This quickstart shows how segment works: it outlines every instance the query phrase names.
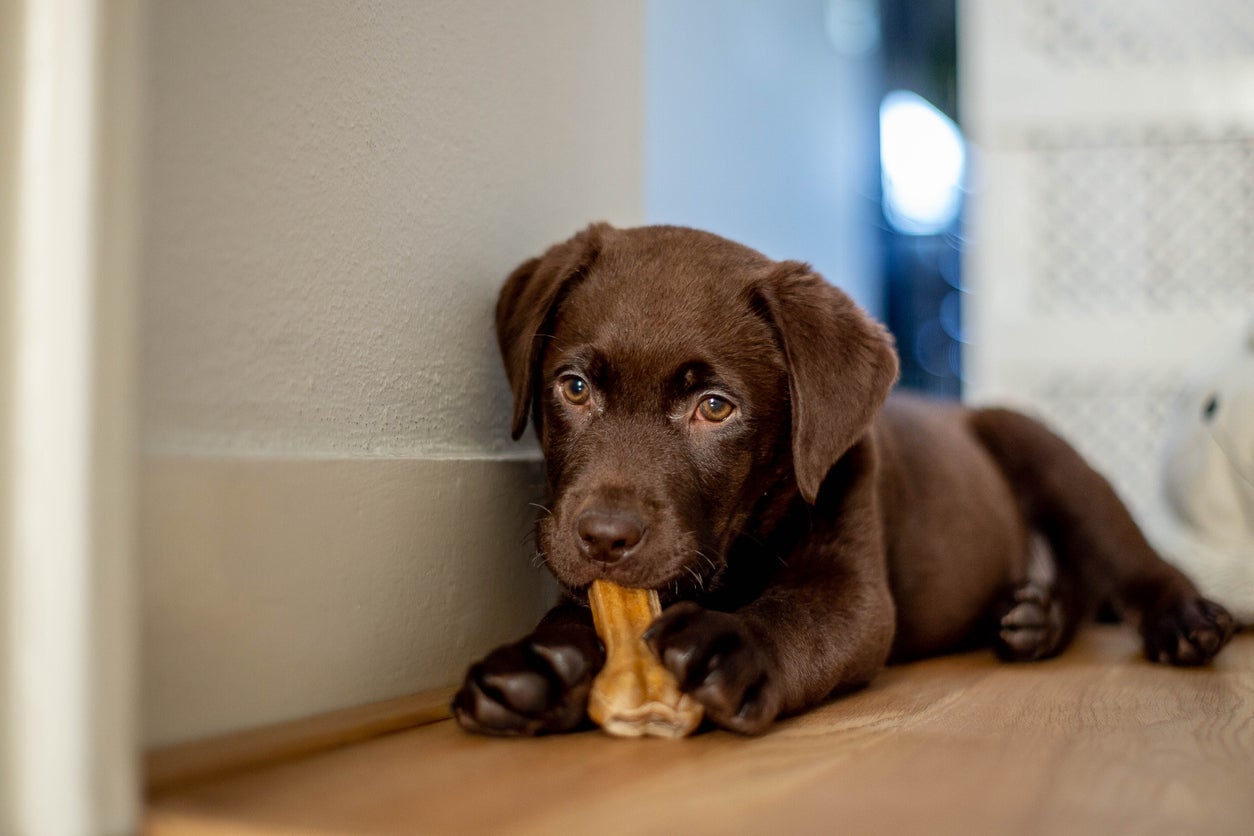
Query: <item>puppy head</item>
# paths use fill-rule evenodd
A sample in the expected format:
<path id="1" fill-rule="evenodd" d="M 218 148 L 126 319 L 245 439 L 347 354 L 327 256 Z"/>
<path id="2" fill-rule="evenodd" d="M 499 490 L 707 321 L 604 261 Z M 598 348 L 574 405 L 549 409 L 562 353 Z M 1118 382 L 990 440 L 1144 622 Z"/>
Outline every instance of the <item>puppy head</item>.
<path id="1" fill-rule="evenodd" d="M 624 585 L 664 589 L 706 585 L 721 571 L 726 549 L 764 506 L 796 494 L 812 503 L 828 470 L 865 431 L 896 377 L 897 365 L 889 336 L 840 291 L 797 262 L 773 262 L 754 251 L 708 233 L 671 226 L 619 230 L 599 223 L 520 266 L 507 280 L 497 306 L 498 337 L 514 397 L 514 437 L 520 437 L 530 414 L 544 451 L 553 511 L 540 519 L 538 548 L 560 581 L 575 588 L 604 577 Z"/>

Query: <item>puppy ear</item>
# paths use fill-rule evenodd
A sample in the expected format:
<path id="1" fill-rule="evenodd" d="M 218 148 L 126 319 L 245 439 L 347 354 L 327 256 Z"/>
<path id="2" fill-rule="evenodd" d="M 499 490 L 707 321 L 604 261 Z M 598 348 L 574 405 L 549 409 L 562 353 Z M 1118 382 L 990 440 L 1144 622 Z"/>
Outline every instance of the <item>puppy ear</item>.
<path id="1" fill-rule="evenodd" d="M 827 472 L 865 432 L 898 376 L 898 362 L 891 335 L 842 292 L 800 262 L 780 262 L 759 289 L 760 297 L 778 333 L 787 361 L 792 421 L 792 448 L 797 482 L 804 500 L 813 504 Z"/>
<path id="2" fill-rule="evenodd" d="M 499 345 L 508 379 L 513 393 L 512 437 L 517 441 L 525 430 L 537 374 L 552 319 L 560 302 L 570 287 L 590 269 L 600 251 L 602 234 L 613 229 L 607 223 L 594 224 L 565 242 L 552 246 L 542 257 L 529 259 L 511 273 L 500 292 L 496 309 L 496 326 Z M 538 425 L 540 415 L 537 408 L 534 418 Z"/>

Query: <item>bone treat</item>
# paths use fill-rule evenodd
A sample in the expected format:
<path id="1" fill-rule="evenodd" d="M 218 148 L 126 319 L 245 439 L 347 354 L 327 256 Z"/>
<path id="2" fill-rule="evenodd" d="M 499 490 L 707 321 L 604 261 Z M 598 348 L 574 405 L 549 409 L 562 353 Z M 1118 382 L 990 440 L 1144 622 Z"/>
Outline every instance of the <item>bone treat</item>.
<path id="1" fill-rule="evenodd" d="M 605 645 L 607 656 L 606 664 L 593 683 L 588 706 L 589 716 L 609 734 L 624 737 L 649 736 L 679 738 L 690 734 L 701 722 L 703 710 L 699 703 L 681 692 L 675 678 L 657 659 L 643 641 L 642 634 L 662 612 L 656 591 L 621 587 L 611 582 L 599 580 L 592 583 L 588 594 L 596 630 Z"/>

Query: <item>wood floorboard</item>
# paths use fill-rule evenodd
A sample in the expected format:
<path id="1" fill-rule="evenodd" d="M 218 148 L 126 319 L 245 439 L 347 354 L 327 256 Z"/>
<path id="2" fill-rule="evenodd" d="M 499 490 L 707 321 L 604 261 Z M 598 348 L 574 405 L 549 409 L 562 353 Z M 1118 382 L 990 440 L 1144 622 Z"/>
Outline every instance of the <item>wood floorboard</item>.
<path id="1" fill-rule="evenodd" d="M 1002 665 L 986 653 L 969 653 L 888 669 L 867 689 L 785 722 L 758 739 L 711 731 L 683 741 L 616 741 L 596 732 L 531 740 L 503 740 L 469 736 L 446 721 L 180 789 L 152 800 L 145 829 L 151 834 L 286 833 L 953 833 L 1162 834 L 1254 832 L 1254 635 L 1244 633 L 1206 670 L 1171 669 L 1142 661 L 1134 634 L 1123 627 L 1093 627 L 1060 659 L 1026 665 Z"/>

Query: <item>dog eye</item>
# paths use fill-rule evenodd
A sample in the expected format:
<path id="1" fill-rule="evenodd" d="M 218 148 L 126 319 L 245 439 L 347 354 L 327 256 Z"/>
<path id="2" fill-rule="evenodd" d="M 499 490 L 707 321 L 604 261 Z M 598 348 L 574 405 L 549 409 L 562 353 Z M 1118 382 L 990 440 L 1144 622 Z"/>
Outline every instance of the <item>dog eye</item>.
<path id="1" fill-rule="evenodd" d="M 1205 421 L 1209 422 L 1213 421 L 1219 406 L 1217 395 L 1212 394 L 1203 407 L 1203 417 Z"/>
<path id="2" fill-rule="evenodd" d="M 711 395 L 703 398 L 698 405 L 698 411 L 705 420 L 716 423 L 723 422 L 731 415 L 735 408 L 733 404 L 724 398 Z"/>
<path id="3" fill-rule="evenodd" d="M 586 404 L 590 397 L 590 385 L 582 378 L 575 375 L 566 375 L 559 382 L 560 389 L 564 398 L 570 403 L 577 406 Z"/>

